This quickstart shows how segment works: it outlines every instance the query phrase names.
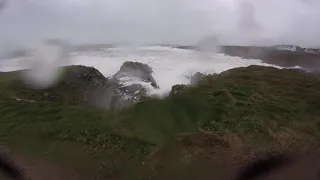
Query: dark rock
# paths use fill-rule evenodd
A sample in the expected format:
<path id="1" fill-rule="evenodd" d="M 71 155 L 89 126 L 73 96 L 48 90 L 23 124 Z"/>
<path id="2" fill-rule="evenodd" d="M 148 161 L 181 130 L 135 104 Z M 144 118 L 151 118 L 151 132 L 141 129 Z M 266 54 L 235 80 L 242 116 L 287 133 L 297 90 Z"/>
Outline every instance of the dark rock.
<path id="1" fill-rule="evenodd" d="M 128 80 L 136 79 L 140 81 L 146 82 L 151 84 L 152 87 L 157 88 L 158 88 L 158 86 L 155 81 L 151 74 L 153 73 L 152 68 L 145 64 L 137 62 L 131 62 L 127 61 L 121 66 L 119 71 L 112 77 L 112 80 L 117 82 L 120 86 L 115 90 L 115 94 L 114 98 L 111 103 L 112 109 L 118 109 L 131 106 L 132 105 L 140 101 L 146 96 L 147 90 L 145 87 L 140 84 L 135 84 L 127 85 L 124 83 Z"/>
<path id="2" fill-rule="evenodd" d="M 126 72 L 130 72 L 135 70 L 139 70 L 143 71 L 148 74 L 151 74 L 153 72 L 151 67 L 150 67 L 146 64 L 145 64 L 138 62 L 134 62 L 126 61 L 126 63 L 125 61 L 121 67 L 120 66 L 120 71 Z"/>
<path id="3" fill-rule="evenodd" d="M 81 86 L 85 85 L 96 86 L 100 86 L 104 85 L 106 80 L 107 80 L 98 70 L 92 67 L 80 66 L 69 66 L 63 77 L 63 83 L 65 83 L 73 87 Z"/>
<path id="4" fill-rule="evenodd" d="M 187 87 L 186 85 L 174 85 L 171 90 L 169 96 L 173 96 L 178 94 L 179 93 Z"/>
<path id="5" fill-rule="evenodd" d="M 203 73 L 197 72 L 191 76 L 190 81 L 190 85 L 194 85 L 198 83 L 199 81 L 205 77 L 205 75 Z"/>
<path id="6" fill-rule="evenodd" d="M 111 85 L 112 83 L 102 75 L 99 71 L 92 67 L 80 66 L 70 66 L 65 68 L 65 71 L 60 80 L 57 84 L 49 88 L 45 89 L 46 94 L 45 95 L 45 99 L 52 101 L 63 101 L 76 103 L 87 102 L 96 106 L 100 98 L 95 98 L 102 96 L 102 93 L 105 93 L 105 89 Z"/>
<path id="7" fill-rule="evenodd" d="M 35 89 L 32 91 L 36 92 L 31 96 L 47 100 L 53 102 L 80 103 L 87 103 L 102 109 L 119 109 L 132 106 L 134 104 L 142 100 L 146 96 L 147 90 L 146 88 L 139 84 L 124 85 L 120 79 L 114 78 L 106 78 L 96 69 L 92 67 L 80 66 L 75 66 L 63 67 L 63 74 L 55 85 L 44 89 Z M 124 73 L 131 75 L 141 75 L 140 78 L 144 78 L 151 83 L 155 83 L 151 75 L 152 71 L 149 66 L 139 63 L 133 63 L 127 62 L 120 70 L 117 75 Z M 18 86 L 21 88 L 28 88 L 25 86 Z"/>
<path id="8" fill-rule="evenodd" d="M 280 66 L 285 67 L 290 67 L 299 66 L 305 69 L 310 69 L 319 70 L 320 64 L 320 53 L 309 53 L 312 51 L 317 52 L 316 49 L 308 49 L 297 46 L 295 50 L 286 50 L 279 48 L 279 46 L 264 47 L 250 46 L 221 46 L 219 52 L 232 56 L 242 57 L 248 59 L 258 59 L 262 60 L 262 62 L 266 63 Z"/>
<path id="9" fill-rule="evenodd" d="M 63 83 L 67 85 L 67 86 L 75 91 L 71 94 L 74 96 L 78 94 L 77 101 L 81 101 L 88 102 L 93 105 L 100 108 L 105 109 L 120 109 L 131 106 L 142 99 L 142 97 L 146 95 L 147 90 L 143 86 L 139 84 L 135 84 L 126 86 L 120 83 L 122 82 L 116 78 L 112 78 L 108 79 L 103 76 L 99 71 L 94 68 L 82 66 L 77 66 L 77 68 L 72 68 L 68 70 L 65 76 Z M 132 67 L 135 69 L 140 69 L 136 67 L 142 67 L 143 72 L 150 73 L 153 71 L 147 66 L 134 64 Z M 125 67 L 122 67 L 122 72 L 131 72 L 129 68 L 127 68 L 131 66 L 126 65 Z"/>
<path id="10" fill-rule="evenodd" d="M 120 69 L 113 77 L 114 79 L 121 80 L 121 79 L 126 77 L 131 78 L 136 78 L 142 81 L 150 83 L 154 88 L 158 88 L 158 86 L 155 81 L 151 74 L 153 73 L 152 68 L 145 64 L 137 62 L 133 62 L 127 61 L 128 62 L 124 62 Z"/>
<path id="11" fill-rule="evenodd" d="M 146 95 L 147 91 L 142 85 L 138 84 L 134 84 L 127 86 L 123 86 L 116 90 L 115 95 L 113 101 L 112 99 L 111 109 L 120 109 L 132 106 L 133 105 L 136 103 L 141 101 Z"/>
<path id="12" fill-rule="evenodd" d="M 100 88 L 92 89 L 92 92 L 89 97 L 89 101 L 94 105 L 102 109 L 112 109 L 113 105 L 114 99 L 117 98 L 117 91 L 121 86 L 118 82 L 113 80 L 114 79 L 106 79 L 106 83 L 102 86 Z"/>
<path id="13" fill-rule="evenodd" d="M 113 79 L 109 79 L 104 88 L 96 89 L 91 99 L 93 99 L 93 103 L 97 106 L 106 109 L 111 109 L 116 110 L 124 108 L 129 107 L 140 101 L 146 96 L 147 90 L 146 88 L 139 84 L 134 84 L 126 86 L 121 84 L 120 82 Z"/>

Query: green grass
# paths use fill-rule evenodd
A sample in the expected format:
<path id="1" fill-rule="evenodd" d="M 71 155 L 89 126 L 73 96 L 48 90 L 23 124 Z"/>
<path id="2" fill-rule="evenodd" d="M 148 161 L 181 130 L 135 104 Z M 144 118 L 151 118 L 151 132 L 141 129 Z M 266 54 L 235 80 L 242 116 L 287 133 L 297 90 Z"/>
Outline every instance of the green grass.
<path id="1" fill-rule="evenodd" d="M 176 94 L 163 99 L 149 98 L 145 101 L 141 102 L 130 108 L 117 112 L 99 110 L 88 104 L 84 103 L 78 104 L 65 99 L 53 102 L 46 100 L 46 92 L 53 92 L 59 88 L 59 83 L 53 88 L 42 90 L 34 90 L 22 87 L 18 85 L 19 72 L 5 73 L 0 73 L 0 141 L 10 146 L 18 148 L 26 152 L 54 157 L 53 159 L 61 159 L 61 151 L 68 151 L 69 144 L 85 148 L 93 158 L 97 160 L 100 172 L 108 176 L 119 174 L 132 178 L 140 175 L 140 166 L 154 149 L 164 146 L 179 134 L 206 131 L 221 135 L 235 134 L 250 144 L 267 144 L 273 141 L 271 135 L 289 129 L 299 134 L 305 139 L 320 138 L 319 120 L 320 114 L 318 110 L 320 103 L 320 83 L 315 76 L 294 70 L 280 70 L 269 67 L 251 66 L 247 68 L 239 68 L 227 71 L 219 75 L 209 75 L 195 87 L 184 87 Z M 16 101 L 15 96 L 36 101 L 32 102 Z M 65 97 L 72 96 L 69 91 L 63 91 Z"/>

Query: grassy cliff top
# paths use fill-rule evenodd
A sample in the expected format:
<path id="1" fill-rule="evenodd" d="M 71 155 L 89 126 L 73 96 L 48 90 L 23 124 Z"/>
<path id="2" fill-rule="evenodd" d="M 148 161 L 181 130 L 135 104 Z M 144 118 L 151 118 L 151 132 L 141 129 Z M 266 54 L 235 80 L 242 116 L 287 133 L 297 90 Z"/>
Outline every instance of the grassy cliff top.
<path id="1" fill-rule="evenodd" d="M 65 76 L 53 87 L 41 90 L 35 90 L 27 88 L 21 85 L 19 79 L 19 72 L 0 73 L 0 142 L 9 147 L 21 153 L 32 155 L 51 161 L 88 174 L 94 173 L 104 177 L 115 177 L 121 179 L 138 179 L 144 177 L 160 178 L 170 170 L 172 162 L 182 162 L 176 168 L 181 169 L 174 172 L 181 178 L 185 176 L 182 172 L 194 173 L 192 177 L 198 177 L 196 172 L 200 168 L 194 168 L 195 163 L 199 167 L 206 166 L 198 160 L 204 157 L 214 164 L 216 157 L 211 152 L 221 152 L 227 150 L 239 152 L 241 157 L 257 152 L 298 150 L 318 147 L 320 135 L 320 113 L 317 109 L 320 105 L 320 82 L 316 76 L 299 70 L 279 69 L 271 67 L 249 66 L 250 67 L 232 69 L 217 75 L 208 75 L 195 86 L 174 86 L 171 95 L 164 99 L 149 98 L 130 108 L 119 111 L 104 111 L 96 109 L 89 104 L 75 102 L 68 99 L 62 99 L 58 101 L 51 101 L 47 98 L 50 93 L 65 88 Z M 64 97 L 74 97 L 74 91 L 62 91 Z M 71 69 L 86 68 L 82 66 L 73 66 L 66 68 L 67 73 Z M 87 83 L 80 83 L 83 89 Z"/>

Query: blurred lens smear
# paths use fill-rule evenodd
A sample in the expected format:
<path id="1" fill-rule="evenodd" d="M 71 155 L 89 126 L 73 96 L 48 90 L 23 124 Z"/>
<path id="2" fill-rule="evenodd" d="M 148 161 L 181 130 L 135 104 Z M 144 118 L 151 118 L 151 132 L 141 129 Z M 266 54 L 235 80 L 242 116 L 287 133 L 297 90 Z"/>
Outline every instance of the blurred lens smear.
<path id="1" fill-rule="evenodd" d="M 35 70 L 26 73 L 26 80 L 34 82 L 36 86 L 41 87 L 49 86 L 57 76 L 57 68 L 61 63 L 66 64 L 69 47 L 85 44 L 130 44 L 130 46 L 145 44 L 195 45 L 201 42 L 200 49 L 205 49 L 209 46 L 228 45 L 256 45 L 263 46 L 279 44 L 293 44 L 306 47 L 320 47 L 320 18 L 320 1 L 315 0 L 194 0 L 75 0 L 0 0 L 0 53 L 6 52 L 10 50 L 24 49 L 31 50 L 28 67 Z"/>

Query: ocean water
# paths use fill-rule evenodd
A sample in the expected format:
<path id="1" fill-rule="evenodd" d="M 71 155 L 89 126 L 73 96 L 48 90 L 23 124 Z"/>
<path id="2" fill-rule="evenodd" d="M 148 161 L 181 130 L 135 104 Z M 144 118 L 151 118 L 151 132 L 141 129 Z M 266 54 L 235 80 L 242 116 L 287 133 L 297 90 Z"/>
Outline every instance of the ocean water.
<path id="1" fill-rule="evenodd" d="M 106 77 L 110 77 L 116 73 L 124 62 L 127 61 L 139 62 L 147 64 L 153 69 L 152 75 L 159 86 L 159 89 L 155 89 L 149 84 L 134 78 L 129 78 L 123 79 L 123 84 L 130 84 L 139 83 L 146 87 L 151 95 L 155 94 L 161 96 L 165 96 L 171 89 L 173 85 L 180 84 L 188 84 L 190 81 L 189 77 L 195 73 L 200 72 L 205 74 L 218 73 L 222 72 L 226 70 L 238 67 L 246 67 L 252 65 L 274 66 L 272 65 L 263 63 L 258 59 L 245 59 L 238 57 L 234 57 L 219 53 L 205 52 L 201 52 L 193 50 L 180 49 L 166 46 L 142 46 L 138 47 L 122 47 L 94 50 L 87 50 L 75 52 L 70 52 L 69 55 L 62 60 L 55 54 L 60 53 L 56 48 L 52 50 L 45 48 L 45 52 L 42 47 L 30 57 L 24 57 L 0 60 L 0 71 L 12 71 L 29 68 L 32 68 L 30 59 L 32 59 L 33 65 L 35 61 L 43 65 L 32 73 L 37 76 L 32 80 L 44 82 L 40 78 L 53 79 L 48 77 L 47 71 L 59 66 L 72 65 L 82 65 L 95 67 L 97 69 Z M 50 70 L 49 76 L 52 76 L 52 70 Z"/>

